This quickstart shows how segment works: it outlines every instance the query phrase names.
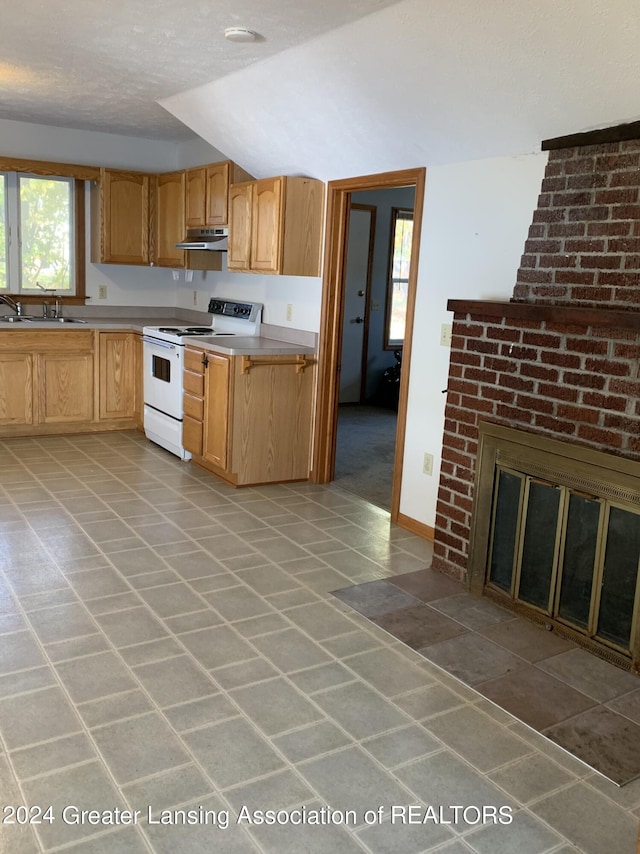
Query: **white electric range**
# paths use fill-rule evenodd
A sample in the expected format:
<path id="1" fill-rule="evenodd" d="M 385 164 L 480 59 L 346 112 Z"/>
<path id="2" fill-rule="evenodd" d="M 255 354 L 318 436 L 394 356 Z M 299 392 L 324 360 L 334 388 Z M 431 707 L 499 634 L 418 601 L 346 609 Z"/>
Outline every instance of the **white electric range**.
<path id="1" fill-rule="evenodd" d="M 143 328 L 143 338 L 144 428 L 147 438 L 184 460 L 189 460 L 192 455 L 182 445 L 183 395 L 183 362 L 185 339 L 203 336 L 227 337 L 234 336 L 259 336 L 263 304 L 221 298 L 210 299 L 208 310 L 212 317 L 212 326 L 183 325 L 149 326 Z"/>

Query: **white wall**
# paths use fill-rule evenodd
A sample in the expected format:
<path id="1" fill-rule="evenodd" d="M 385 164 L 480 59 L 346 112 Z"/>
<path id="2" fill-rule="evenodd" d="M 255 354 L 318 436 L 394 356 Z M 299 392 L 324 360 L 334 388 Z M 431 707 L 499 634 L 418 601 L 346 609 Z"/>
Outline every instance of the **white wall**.
<path id="1" fill-rule="evenodd" d="M 263 321 L 270 324 L 318 333 L 320 325 L 322 278 L 310 277 L 276 276 L 233 272 L 229 273 L 226 268 L 226 253 L 222 256 L 223 272 L 207 271 L 194 271 L 192 283 L 185 282 L 184 271 L 180 276 L 177 288 L 176 307 L 205 311 L 210 296 L 223 296 L 260 302 L 264 303 Z M 286 316 L 289 303 L 292 307 L 292 316 L 289 322 Z M 194 305 L 194 291 L 196 295 L 196 304 Z"/>
<path id="2" fill-rule="evenodd" d="M 541 184 L 548 155 L 541 154 L 497 158 L 436 167 L 427 170 L 425 199 L 416 302 L 400 512 L 433 527 L 438 487 L 445 403 L 450 351 L 439 344 L 442 323 L 452 323 L 452 316 L 446 309 L 447 299 L 510 299 Z M 422 474 L 424 452 L 433 454 L 435 459 L 432 477 Z"/>

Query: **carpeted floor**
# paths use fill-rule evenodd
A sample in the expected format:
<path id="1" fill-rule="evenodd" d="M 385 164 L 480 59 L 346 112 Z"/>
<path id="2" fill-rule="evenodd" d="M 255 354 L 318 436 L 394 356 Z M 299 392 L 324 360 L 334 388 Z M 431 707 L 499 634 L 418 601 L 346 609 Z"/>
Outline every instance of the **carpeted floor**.
<path id="1" fill-rule="evenodd" d="M 386 510 L 390 510 L 391 494 L 396 436 L 397 413 L 393 410 L 369 406 L 340 406 L 339 408 L 335 478 L 336 485 Z"/>

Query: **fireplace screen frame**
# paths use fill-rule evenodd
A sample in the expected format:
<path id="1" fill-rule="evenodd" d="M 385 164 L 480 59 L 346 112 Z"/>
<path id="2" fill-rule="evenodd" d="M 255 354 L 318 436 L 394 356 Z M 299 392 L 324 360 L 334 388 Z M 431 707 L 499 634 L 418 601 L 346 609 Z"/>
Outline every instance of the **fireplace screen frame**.
<path id="1" fill-rule="evenodd" d="M 606 529 L 611 507 L 640 515 L 640 463 L 590 448 L 487 422 L 480 422 L 468 567 L 469 591 L 478 596 L 486 596 L 519 614 L 552 629 L 618 666 L 640 673 L 640 566 L 637 572 L 629 641 L 624 646 L 610 638 L 598 637 L 596 630 L 602 583 Z M 584 497 L 600 504 L 591 601 L 587 627 L 580 626 L 559 614 L 553 604 L 560 596 L 559 553 L 564 546 L 564 534 L 561 530 L 561 521 L 567 519 L 568 495 Z M 524 601 L 517 595 L 523 546 L 522 536 L 528 491 L 531 483 L 558 489 L 557 530 L 550 533 L 548 550 L 552 552 L 547 606 Z M 490 578 L 493 549 L 492 541 L 498 477 L 502 471 L 521 479 L 517 506 L 514 511 L 519 540 L 516 534 L 510 590 L 500 587 Z"/>

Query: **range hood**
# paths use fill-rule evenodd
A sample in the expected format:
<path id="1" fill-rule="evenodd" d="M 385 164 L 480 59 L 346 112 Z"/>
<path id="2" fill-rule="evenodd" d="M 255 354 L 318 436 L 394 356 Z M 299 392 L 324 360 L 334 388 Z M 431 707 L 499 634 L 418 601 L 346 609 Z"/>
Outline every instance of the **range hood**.
<path id="1" fill-rule="evenodd" d="M 188 230 L 186 240 L 176 244 L 176 248 L 187 250 L 228 251 L 228 228 L 202 228 L 198 229 Z"/>

